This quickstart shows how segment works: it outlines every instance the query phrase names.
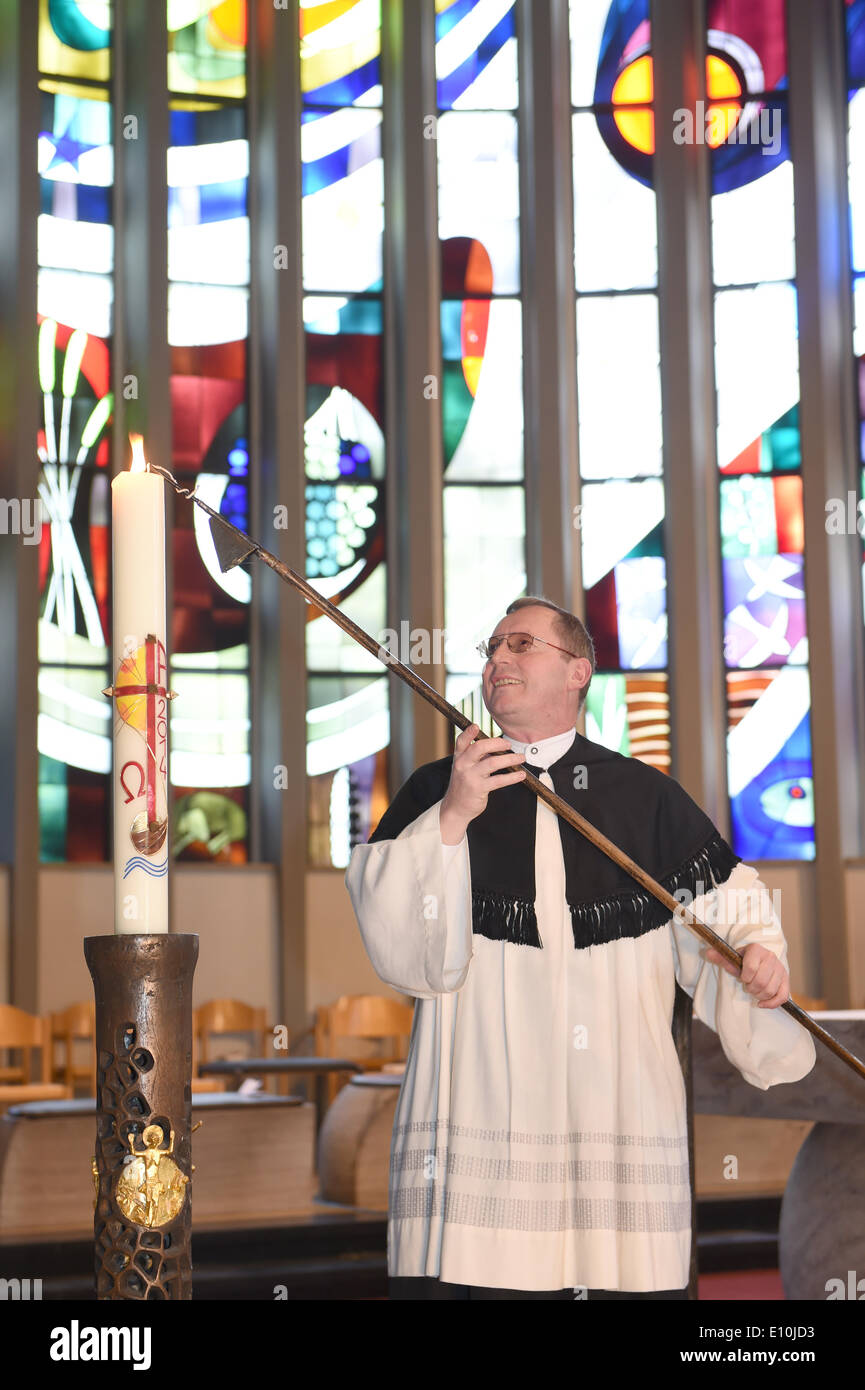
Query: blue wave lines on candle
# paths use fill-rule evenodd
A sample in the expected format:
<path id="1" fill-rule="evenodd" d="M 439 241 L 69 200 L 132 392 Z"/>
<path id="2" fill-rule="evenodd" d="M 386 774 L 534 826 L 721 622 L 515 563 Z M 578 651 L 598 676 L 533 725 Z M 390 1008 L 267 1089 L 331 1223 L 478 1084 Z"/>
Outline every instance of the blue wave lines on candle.
<path id="1" fill-rule="evenodd" d="M 167 874 L 168 866 L 168 861 L 167 857 L 159 863 L 152 863 L 142 856 L 136 855 L 127 860 L 123 872 L 123 878 L 136 869 L 140 869 L 154 877 L 160 877 Z"/>

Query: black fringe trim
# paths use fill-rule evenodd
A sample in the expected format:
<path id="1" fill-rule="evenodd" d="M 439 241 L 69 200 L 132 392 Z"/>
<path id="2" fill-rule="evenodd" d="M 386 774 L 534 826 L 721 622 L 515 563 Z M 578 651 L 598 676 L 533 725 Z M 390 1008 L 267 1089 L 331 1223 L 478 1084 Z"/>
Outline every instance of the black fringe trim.
<path id="1" fill-rule="evenodd" d="M 633 892 L 579 905 L 569 904 L 575 948 L 580 949 L 625 938 L 636 938 L 667 923 L 672 915 L 667 907 L 643 889 L 637 888 Z M 720 834 L 714 833 L 700 851 L 674 871 L 658 881 L 671 895 L 685 888 L 690 892 L 692 901 L 727 879 L 740 860 Z"/>
<path id="2" fill-rule="evenodd" d="M 672 918 L 669 909 L 646 891 L 637 887 L 634 891 L 583 904 L 569 904 L 575 949 L 583 949 L 626 938 L 636 938 L 667 923 Z M 490 939 L 542 948 L 533 901 L 472 890 L 473 931 Z M 695 855 L 658 882 L 672 894 L 687 888 L 693 899 L 706 893 L 726 880 L 740 860 L 720 834 L 715 833 Z"/>
<path id="3" fill-rule="evenodd" d="M 542 946 L 538 930 L 534 903 L 529 900 L 511 898 L 498 894 L 486 893 L 472 890 L 472 915 L 473 931 L 490 939 L 508 941 L 518 945 L 533 946 L 538 948 Z"/>

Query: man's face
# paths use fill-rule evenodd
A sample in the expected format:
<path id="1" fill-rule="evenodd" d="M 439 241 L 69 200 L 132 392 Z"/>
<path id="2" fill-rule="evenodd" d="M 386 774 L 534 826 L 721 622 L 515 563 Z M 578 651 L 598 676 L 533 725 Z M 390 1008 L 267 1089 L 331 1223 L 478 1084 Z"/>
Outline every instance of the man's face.
<path id="1" fill-rule="evenodd" d="M 504 733 L 520 740 L 530 741 L 563 732 L 576 722 L 580 688 L 587 684 L 592 667 L 586 658 L 567 659 L 556 647 L 567 647 L 556 627 L 556 614 L 550 609 L 532 606 L 523 608 L 503 618 L 497 625 L 492 635 L 500 636 L 517 632 L 529 633 L 545 642 L 533 644 L 524 654 L 512 653 L 503 641 L 483 669 L 483 695 L 486 706 Z"/>

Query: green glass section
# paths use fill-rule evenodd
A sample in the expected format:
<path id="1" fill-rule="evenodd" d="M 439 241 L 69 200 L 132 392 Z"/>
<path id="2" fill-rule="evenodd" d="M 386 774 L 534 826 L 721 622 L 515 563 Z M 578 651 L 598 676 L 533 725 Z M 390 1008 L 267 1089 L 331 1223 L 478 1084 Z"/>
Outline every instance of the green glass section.
<path id="1" fill-rule="evenodd" d="M 66 845 L 68 804 L 67 769 L 65 765 L 41 753 L 38 758 L 38 800 L 40 835 L 40 861 L 46 863 L 66 862 Z"/>
<path id="2" fill-rule="evenodd" d="M 630 752 L 627 721 L 625 714 L 626 676 L 619 674 L 595 674 L 592 679 L 585 703 L 587 727 L 587 736 L 618 753 L 627 756 Z"/>
<path id="3" fill-rule="evenodd" d="M 799 406 L 797 402 L 768 428 L 762 436 L 760 458 L 760 471 L 794 471 L 800 468 L 802 463 L 799 423 Z"/>

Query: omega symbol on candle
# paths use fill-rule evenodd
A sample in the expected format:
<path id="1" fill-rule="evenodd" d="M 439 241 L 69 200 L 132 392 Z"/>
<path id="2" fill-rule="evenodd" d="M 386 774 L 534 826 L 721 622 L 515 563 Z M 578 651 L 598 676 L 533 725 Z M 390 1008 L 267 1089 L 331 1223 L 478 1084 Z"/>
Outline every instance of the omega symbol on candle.
<path id="1" fill-rule="evenodd" d="M 148 634 L 143 645 L 120 663 L 115 683 L 117 717 L 141 735 L 144 743 L 143 761 L 127 760 L 120 771 L 120 781 L 128 803 L 143 796 L 146 807 L 133 817 L 129 837 L 135 849 L 145 856 L 155 855 L 164 845 L 167 832 L 164 791 L 167 768 L 167 692 L 165 681 L 167 666 L 165 646 L 154 634 Z"/>

